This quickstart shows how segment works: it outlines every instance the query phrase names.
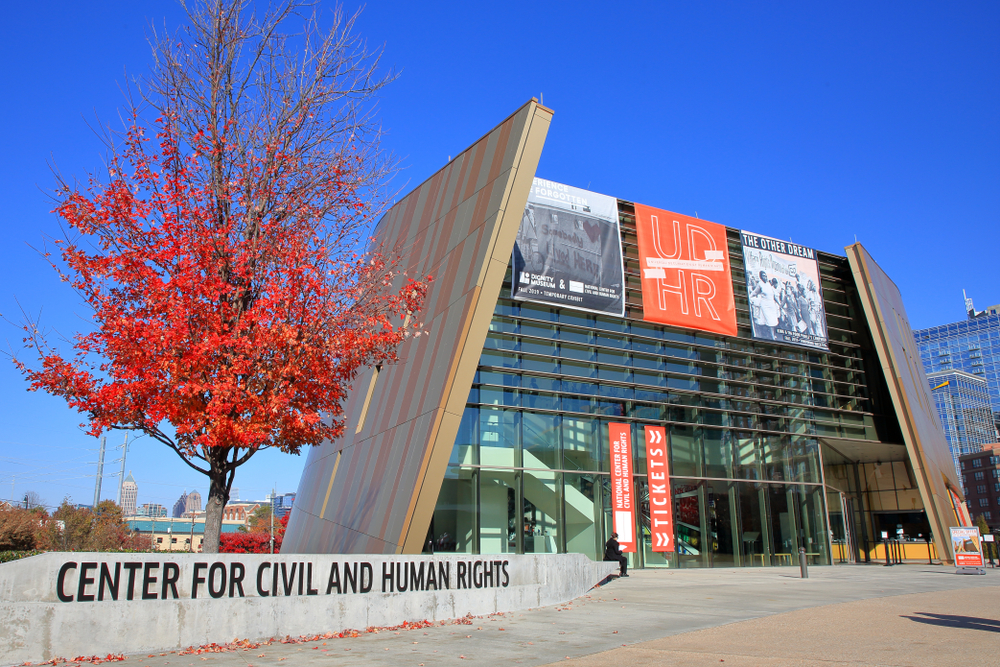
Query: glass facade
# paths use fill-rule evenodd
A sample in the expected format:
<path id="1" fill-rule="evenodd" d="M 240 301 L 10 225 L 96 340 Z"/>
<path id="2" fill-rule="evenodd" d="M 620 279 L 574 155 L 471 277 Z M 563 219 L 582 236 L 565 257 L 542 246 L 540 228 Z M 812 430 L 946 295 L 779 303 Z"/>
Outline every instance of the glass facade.
<path id="1" fill-rule="evenodd" d="M 982 451 L 983 446 L 996 441 L 996 437 L 988 385 L 985 379 L 959 371 L 940 371 L 927 375 L 936 410 L 944 430 L 955 465 L 957 473 L 961 476 L 959 461 L 961 455 Z"/>
<path id="2" fill-rule="evenodd" d="M 987 382 L 994 423 L 1000 428 L 1000 314 L 988 311 L 962 321 L 915 331 L 914 335 L 919 348 L 924 369 L 928 375 L 941 371 L 958 370 L 982 378 Z"/>
<path id="3" fill-rule="evenodd" d="M 639 550 L 629 555 L 632 567 L 770 566 L 795 564 L 801 546 L 815 564 L 832 562 L 819 437 L 861 441 L 885 440 L 887 424 L 879 409 L 884 400 L 865 372 L 871 365 L 869 337 L 853 295 L 853 282 L 845 258 L 818 253 L 830 339 L 828 352 L 752 340 L 738 230 L 727 230 L 740 336 L 727 337 L 643 322 L 634 218 L 630 204 L 619 202 L 627 287 L 626 317 L 617 318 L 511 300 L 508 281 L 497 303 L 428 536 L 436 550 L 469 553 L 534 553 L 579 552 L 600 560 L 611 525 L 608 423 L 632 424 Z M 676 549 L 671 555 L 651 551 L 647 475 L 642 426 L 663 425 L 668 433 Z"/>

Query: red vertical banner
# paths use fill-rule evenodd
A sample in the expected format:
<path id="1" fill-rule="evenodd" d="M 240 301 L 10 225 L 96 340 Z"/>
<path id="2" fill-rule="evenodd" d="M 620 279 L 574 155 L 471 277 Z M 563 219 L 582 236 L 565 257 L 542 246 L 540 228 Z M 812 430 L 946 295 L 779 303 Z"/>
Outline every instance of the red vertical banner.
<path id="1" fill-rule="evenodd" d="M 657 552 L 674 552 L 674 542 L 669 467 L 665 428 L 657 426 L 645 426 L 645 437 L 648 477 L 650 512 L 650 527 L 652 542 L 652 551 Z"/>
<path id="2" fill-rule="evenodd" d="M 635 524 L 631 444 L 630 436 L 631 428 L 629 424 L 609 423 L 611 466 L 611 484 L 613 529 L 618 535 L 618 542 L 622 552 L 636 552 L 636 543 L 634 528 Z"/>

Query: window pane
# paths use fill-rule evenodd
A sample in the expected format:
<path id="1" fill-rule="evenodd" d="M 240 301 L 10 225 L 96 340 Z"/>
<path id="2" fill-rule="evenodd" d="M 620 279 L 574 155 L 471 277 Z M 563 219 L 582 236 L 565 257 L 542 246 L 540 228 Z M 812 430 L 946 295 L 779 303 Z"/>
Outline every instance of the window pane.
<path id="1" fill-rule="evenodd" d="M 430 538 L 434 544 L 434 550 L 438 552 L 473 553 L 476 515 L 474 476 L 474 469 L 449 466 L 443 481 L 431 523 Z"/>
<path id="2" fill-rule="evenodd" d="M 487 554 L 516 553 L 516 536 L 517 524 L 516 501 L 517 497 L 516 490 L 517 474 L 513 471 L 495 471 L 483 469 L 480 473 L 480 553 Z"/>
<path id="3" fill-rule="evenodd" d="M 523 502 L 523 553 L 559 553 L 558 530 L 559 522 L 558 518 L 562 503 L 561 473 L 541 471 L 524 471 L 523 476 L 524 493 Z"/>
<path id="4" fill-rule="evenodd" d="M 558 468 L 560 464 L 560 416 L 525 412 L 523 416 L 523 465 L 527 468 Z"/>
<path id="5" fill-rule="evenodd" d="M 480 464 L 488 466 L 508 466 L 513 467 L 518 465 L 517 455 L 520 442 L 520 412 L 512 410 L 497 410 L 483 407 L 480 411 L 479 425 L 480 431 Z"/>
<path id="6" fill-rule="evenodd" d="M 566 552 L 571 553 L 582 553 L 595 560 L 603 560 L 603 542 L 600 538 L 600 506 L 598 496 L 600 486 L 599 479 L 594 475 L 565 473 L 565 529 Z"/>
<path id="7" fill-rule="evenodd" d="M 600 439 L 598 435 L 598 420 L 564 418 L 562 422 L 563 442 L 563 468 L 567 470 L 575 470 L 596 471 L 600 469 Z"/>

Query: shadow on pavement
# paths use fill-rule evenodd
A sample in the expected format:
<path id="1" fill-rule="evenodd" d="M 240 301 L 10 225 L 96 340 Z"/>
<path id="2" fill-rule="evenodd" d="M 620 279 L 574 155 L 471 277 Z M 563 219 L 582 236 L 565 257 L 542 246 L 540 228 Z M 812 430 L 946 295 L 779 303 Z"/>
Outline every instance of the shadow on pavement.
<path id="1" fill-rule="evenodd" d="M 992 619 L 963 616 L 929 613 L 925 612 L 915 612 L 920 616 L 902 616 L 902 617 L 916 622 L 947 627 L 977 630 L 1000 633 L 1000 621 Z"/>

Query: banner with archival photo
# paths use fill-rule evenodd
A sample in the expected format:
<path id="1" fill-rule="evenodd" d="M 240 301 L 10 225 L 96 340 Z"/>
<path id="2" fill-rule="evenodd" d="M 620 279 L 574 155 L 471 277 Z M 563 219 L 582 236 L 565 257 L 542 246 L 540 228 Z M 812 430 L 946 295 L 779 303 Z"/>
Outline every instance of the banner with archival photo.
<path id="1" fill-rule="evenodd" d="M 754 338 L 826 350 L 828 349 L 828 333 L 817 260 L 813 249 L 745 231 L 741 231 L 746 279 Z"/>
<path id="2" fill-rule="evenodd" d="M 577 309 L 602 314 L 624 316 L 624 273 L 616 198 L 540 179 L 534 178 L 513 251 L 512 295 L 514 299 Z"/>

